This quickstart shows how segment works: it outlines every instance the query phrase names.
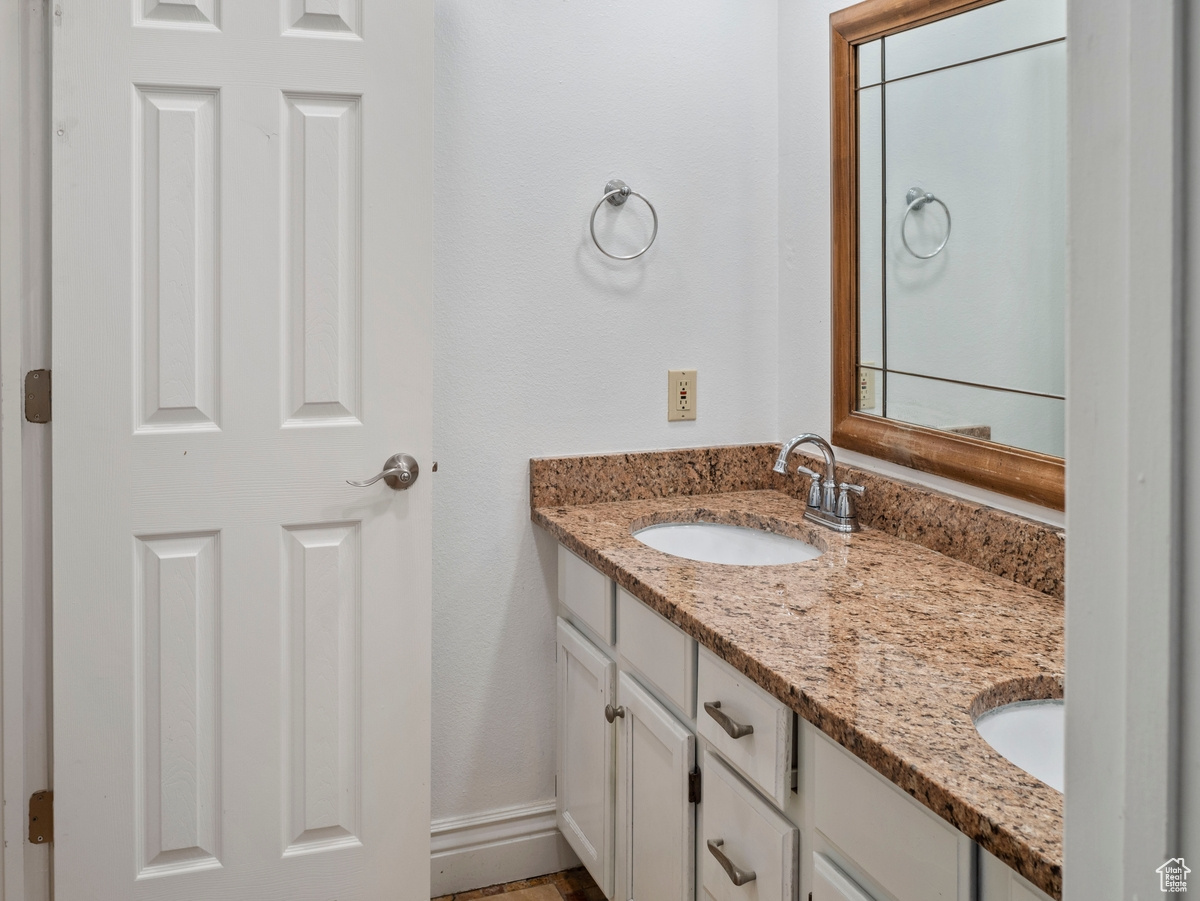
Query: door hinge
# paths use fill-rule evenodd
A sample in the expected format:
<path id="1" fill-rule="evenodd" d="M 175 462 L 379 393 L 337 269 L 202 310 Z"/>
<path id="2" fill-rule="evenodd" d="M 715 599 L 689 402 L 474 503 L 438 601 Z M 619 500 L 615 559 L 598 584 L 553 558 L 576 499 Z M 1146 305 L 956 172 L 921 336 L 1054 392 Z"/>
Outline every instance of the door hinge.
<path id="1" fill-rule="evenodd" d="M 688 799 L 689 803 L 700 803 L 701 799 L 701 772 L 697 766 L 688 775 Z"/>
<path id="2" fill-rule="evenodd" d="M 25 378 L 25 418 L 32 423 L 48 423 L 51 419 L 51 369 L 41 369 L 28 372 Z"/>
<path id="3" fill-rule="evenodd" d="M 43 790 L 32 794 L 29 801 L 29 842 L 35 844 L 45 844 L 53 841 L 53 791 Z"/>

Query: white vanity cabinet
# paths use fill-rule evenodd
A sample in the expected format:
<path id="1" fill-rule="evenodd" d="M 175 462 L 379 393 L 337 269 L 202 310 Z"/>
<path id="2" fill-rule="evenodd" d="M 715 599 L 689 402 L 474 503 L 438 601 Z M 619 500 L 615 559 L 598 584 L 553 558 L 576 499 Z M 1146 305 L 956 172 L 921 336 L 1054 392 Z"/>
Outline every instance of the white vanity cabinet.
<path id="1" fill-rule="evenodd" d="M 805 901 L 919 901 L 1049 901 L 1048 897 L 809 723 L 799 720 L 788 707 L 569 551 L 559 548 L 557 821 L 560 830 L 609 900 L 618 901 Z"/>

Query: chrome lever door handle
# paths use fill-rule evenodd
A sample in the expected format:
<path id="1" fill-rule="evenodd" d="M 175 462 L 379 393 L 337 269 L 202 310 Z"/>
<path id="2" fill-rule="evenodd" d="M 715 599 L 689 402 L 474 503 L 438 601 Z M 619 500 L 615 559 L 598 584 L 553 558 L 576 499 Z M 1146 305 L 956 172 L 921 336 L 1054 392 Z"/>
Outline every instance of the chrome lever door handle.
<path id="1" fill-rule="evenodd" d="M 704 709 L 727 733 L 732 739 L 739 739 L 753 733 L 754 729 L 752 725 L 746 725 L 737 723 L 721 710 L 721 701 L 704 702 Z"/>
<path id="2" fill-rule="evenodd" d="M 405 490 L 415 482 L 419 474 L 419 467 L 416 460 L 408 454 L 400 453 L 390 457 L 384 462 L 382 471 L 369 479 L 361 481 L 347 480 L 347 484 L 361 488 L 368 487 L 382 479 L 391 487 L 396 490 Z"/>
<path id="3" fill-rule="evenodd" d="M 737 866 L 720 850 L 724 843 L 723 839 L 710 839 L 706 841 L 708 848 L 735 886 L 742 886 L 756 879 L 756 872 L 743 870 Z"/>

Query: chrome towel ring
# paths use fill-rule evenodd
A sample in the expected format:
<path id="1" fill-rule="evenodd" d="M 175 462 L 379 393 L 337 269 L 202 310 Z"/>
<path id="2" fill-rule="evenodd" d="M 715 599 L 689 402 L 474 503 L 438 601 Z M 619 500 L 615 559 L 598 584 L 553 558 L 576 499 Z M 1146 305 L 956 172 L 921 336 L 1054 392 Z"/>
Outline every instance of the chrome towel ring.
<path id="1" fill-rule="evenodd" d="M 605 194 L 596 205 L 592 212 L 590 222 L 591 237 L 598 249 L 608 257 L 618 260 L 630 260 L 642 256 L 652 245 L 657 235 L 658 227 L 658 217 L 654 206 L 642 195 L 631 190 L 628 185 L 619 179 L 612 179 L 605 186 Z M 637 197 L 647 205 L 653 217 L 653 227 L 651 236 L 645 247 L 633 254 L 624 256 L 611 253 L 601 245 L 596 235 L 595 226 L 595 219 L 597 213 L 605 201 L 614 206 L 622 206 L 630 196 Z"/>
<path id="2" fill-rule="evenodd" d="M 901 238 L 906 249 L 915 257 L 923 260 L 930 259 L 938 254 L 945 248 L 950 236 L 951 226 L 951 214 L 945 203 L 934 195 L 926 192 L 921 187 L 911 187 L 906 195 L 907 207 L 901 224 Z M 947 225 L 945 237 L 935 250 L 927 254 L 920 254 L 913 250 L 907 240 L 905 229 L 909 215 L 912 211 L 921 209 L 929 203 L 938 203 L 946 213 Z"/>

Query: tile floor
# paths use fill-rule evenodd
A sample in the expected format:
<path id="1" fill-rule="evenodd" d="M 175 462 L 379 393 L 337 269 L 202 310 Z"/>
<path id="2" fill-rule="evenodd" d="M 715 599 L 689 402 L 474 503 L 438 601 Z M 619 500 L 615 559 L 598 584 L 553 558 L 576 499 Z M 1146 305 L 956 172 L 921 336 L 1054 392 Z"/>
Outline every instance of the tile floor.
<path id="1" fill-rule="evenodd" d="M 494 886 L 443 896 L 432 901 L 474 901 L 485 898 L 501 898 L 507 901 L 604 901 L 604 896 L 583 867 L 507 884 Z"/>

